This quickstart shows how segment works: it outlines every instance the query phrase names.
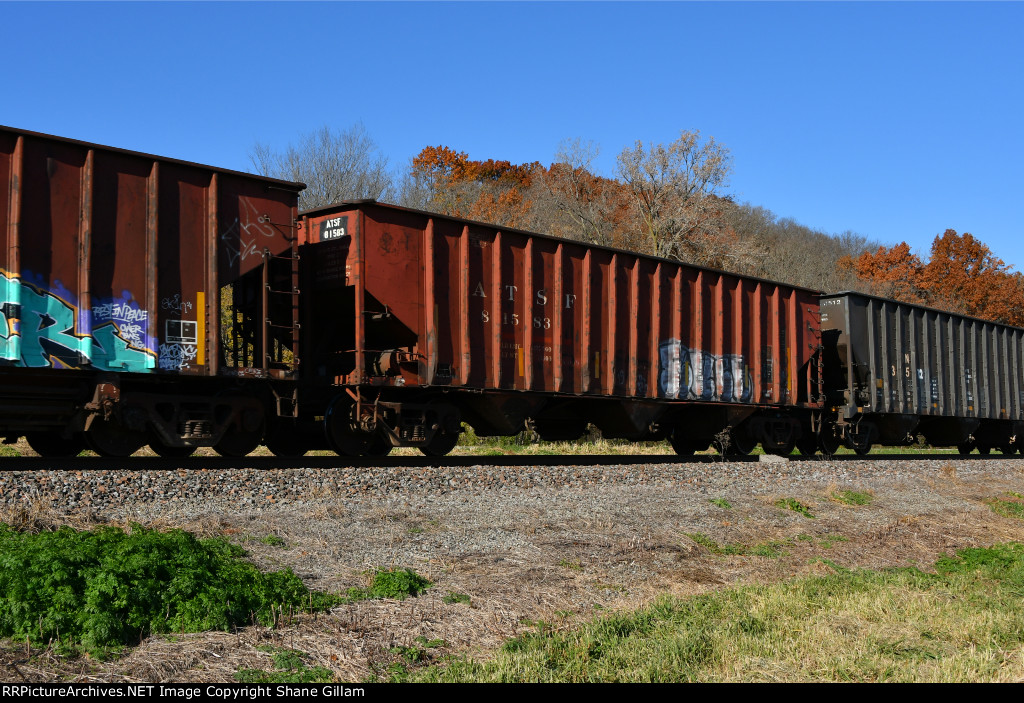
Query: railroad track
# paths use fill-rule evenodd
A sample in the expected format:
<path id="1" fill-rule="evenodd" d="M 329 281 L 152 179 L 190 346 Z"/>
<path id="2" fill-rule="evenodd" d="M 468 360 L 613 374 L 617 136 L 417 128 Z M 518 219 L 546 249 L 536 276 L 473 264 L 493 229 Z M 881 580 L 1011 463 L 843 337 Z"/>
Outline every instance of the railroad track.
<path id="1" fill-rule="evenodd" d="M 245 469 L 268 470 L 292 469 L 377 468 L 387 467 L 402 468 L 495 466 L 500 467 L 533 466 L 619 466 L 687 464 L 754 463 L 762 462 L 761 455 L 723 457 L 719 455 L 699 455 L 684 457 L 673 455 L 536 455 L 462 456 L 457 455 L 444 457 L 362 457 L 310 456 L 291 458 L 256 456 L 233 458 L 203 456 L 183 458 L 144 457 L 118 458 L 91 457 L 55 458 L 29 457 L 5 457 L 0 460 L 0 471 L 84 471 L 107 470 L 155 471 L 168 470 L 232 470 Z M 771 460 L 811 462 L 836 461 L 932 461 L 947 458 L 959 461 L 1014 458 L 1000 453 L 963 455 L 952 453 L 919 453 L 858 455 L 848 454 L 826 457 L 819 455 L 810 458 L 795 454 L 786 459 L 775 457 Z"/>

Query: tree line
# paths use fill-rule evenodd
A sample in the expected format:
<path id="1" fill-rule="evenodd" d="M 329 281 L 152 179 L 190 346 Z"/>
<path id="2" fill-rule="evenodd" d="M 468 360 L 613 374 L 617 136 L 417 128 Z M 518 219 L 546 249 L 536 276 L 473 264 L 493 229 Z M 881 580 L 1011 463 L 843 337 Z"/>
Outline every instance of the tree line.
<path id="1" fill-rule="evenodd" d="M 1024 277 L 1000 260 L 977 237 L 949 230 L 936 237 L 927 262 L 913 253 L 905 242 L 888 247 L 852 231 L 830 234 L 784 218 L 763 207 L 737 202 L 727 192 L 733 157 L 724 145 L 696 130 L 683 130 L 671 143 L 636 143 L 618 153 L 614 175 L 600 175 L 594 165 L 600 152 L 597 144 L 577 139 L 560 144 L 550 165 L 470 159 L 467 154 L 445 145 L 425 146 L 404 169 L 393 170 L 361 123 L 340 131 L 324 126 L 281 151 L 257 143 L 249 153 L 256 173 L 306 183 L 299 208 L 310 209 L 345 200 L 371 198 L 399 205 L 673 259 L 689 263 L 826 291 L 855 290 L 1024 327 Z"/>

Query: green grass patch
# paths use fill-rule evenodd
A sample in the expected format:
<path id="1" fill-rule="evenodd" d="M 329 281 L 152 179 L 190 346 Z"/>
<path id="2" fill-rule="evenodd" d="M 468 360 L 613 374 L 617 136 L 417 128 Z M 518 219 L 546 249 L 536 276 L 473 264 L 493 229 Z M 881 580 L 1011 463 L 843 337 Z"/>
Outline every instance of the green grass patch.
<path id="1" fill-rule="evenodd" d="M 1004 517 L 1014 518 L 1024 520 L 1024 497 L 1020 493 L 1012 492 L 1006 492 L 1002 498 L 993 498 L 985 501 L 994 512 Z"/>
<path id="2" fill-rule="evenodd" d="M 224 630 L 257 622 L 273 626 L 282 610 L 324 610 L 339 602 L 337 596 L 309 591 L 290 570 L 264 574 L 241 558 L 245 550 L 218 538 L 201 540 L 183 531 L 160 532 L 133 526 L 129 532 L 107 526 L 80 532 L 67 527 L 52 532 L 22 533 L 0 524 L 0 635 L 42 644 L 54 641 L 66 648 L 81 647 L 100 656 L 106 650 L 137 643 L 151 633 Z"/>
<path id="3" fill-rule="evenodd" d="M 285 548 L 286 546 L 285 540 L 279 536 L 271 534 L 262 538 L 260 541 L 262 543 L 269 546 L 274 546 L 278 547 Z"/>
<path id="4" fill-rule="evenodd" d="M 429 639 L 424 636 L 417 636 L 411 646 L 395 646 L 390 648 L 389 652 L 400 659 L 387 665 L 371 664 L 376 672 L 366 680 L 371 683 L 405 683 L 410 681 L 413 668 L 432 661 L 437 661 L 437 655 L 429 650 L 441 647 L 447 647 L 448 643 L 442 638 Z"/>
<path id="5" fill-rule="evenodd" d="M 837 573 L 848 573 L 850 570 L 840 565 L 833 561 L 826 558 L 817 558 L 812 560 L 812 562 L 818 562 L 824 564 L 830 568 Z"/>
<path id="6" fill-rule="evenodd" d="M 871 494 L 848 490 L 832 492 L 831 499 L 847 505 L 858 506 L 869 505 L 874 498 Z"/>
<path id="7" fill-rule="evenodd" d="M 775 501 L 775 506 L 798 513 L 813 520 L 815 517 L 810 511 L 809 507 L 793 498 L 783 498 Z"/>
<path id="8" fill-rule="evenodd" d="M 726 499 L 722 498 L 715 498 L 709 500 L 710 503 L 718 507 L 725 509 L 731 509 L 732 507 L 730 503 Z"/>
<path id="9" fill-rule="evenodd" d="M 374 573 L 371 584 L 368 588 L 351 588 L 346 592 L 350 601 L 387 598 L 402 600 L 410 596 L 417 597 L 431 586 L 432 582 L 409 569 L 393 569 L 389 570 L 379 570 Z"/>
<path id="10" fill-rule="evenodd" d="M 735 556 L 761 556 L 771 558 L 777 558 L 785 553 L 782 542 L 775 541 L 759 543 L 754 545 L 745 545 L 736 543 L 722 545 L 702 533 L 688 533 L 687 536 L 696 543 L 716 555 Z"/>
<path id="11" fill-rule="evenodd" d="M 471 603 L 471 599 L 469 595 L 462 593 L 454 592 L 450 592 L 442 599 L 445 604 L 451 604 L 460 603 L 470 605 Z"/>
<path id="12" fill-rule="evenodd" d="M 609 614 L 571 630 L 546 628 L 509 640 L 498 654 L 486 662 L 463 657 L 410 672 L 405 680 L 424 681 L 548 682 L 887 681 L 1019 681 L 1024 674 L 1024 613 L 1019 606 L 1024 587 L 1024 546 L 1017 543 L 963 551 L 936 561 L 934 574 L 911 568 L 878 571 L 849 570 L 822 559 L 836 573 L 772 584 L 748 586 L 686 598 L 663 597 L 639 611 Z"/>
<path id="13" fill-rule="evenodd" d="M 275 669 L 271 672 L 257 669 L 244 669 L 237 671 L 234 675 L 235 680 L 242 683 L 273 684 L 281 683 L 285 684 L 330 683 L 336 680 L 334 674 L 328 669 L 318 666 L 310 668 L 305 661 L 303 653 L 296 650 L 267 648 L 259 648 L 265 651 L 271 651 Z"/>

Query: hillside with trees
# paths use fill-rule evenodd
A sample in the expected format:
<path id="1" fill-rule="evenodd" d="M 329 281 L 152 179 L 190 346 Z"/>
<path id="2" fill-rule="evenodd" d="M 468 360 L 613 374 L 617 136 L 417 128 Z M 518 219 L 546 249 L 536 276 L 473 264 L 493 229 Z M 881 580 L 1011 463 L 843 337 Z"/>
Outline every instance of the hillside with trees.
<path id="1" fill-rule="evenodd" d="M 308 209 L 344 200 L 370 198 L 419 209 L 648 254 L 830 292 L 857 290 L 1024 327 L 1024 280 L 971 234 L 949 230 L 935 238 L 929 259 L 924 261 L 904 242 L 888 247 L 855 232 L 829 233 L 810 228 L 758 206 L 736 202 L 728 192 L 733 157 L 727 147 L 695 130 L 683 130 L 672 143 L 636 143 L 617 154 L 614 174 L 600 175 L 594 165 L 600 152 L 597 144 L 577 139 L 561 143 L 551 164 L 469 159 L 469 155 L 446 145 L 425 146 L 404 169 L 393 170 L 359 123 L 343 132 L 325 126 L 279 152 L 257 143 L 250 154 L 256 173 L 308 183 L 299 208 Z"/>

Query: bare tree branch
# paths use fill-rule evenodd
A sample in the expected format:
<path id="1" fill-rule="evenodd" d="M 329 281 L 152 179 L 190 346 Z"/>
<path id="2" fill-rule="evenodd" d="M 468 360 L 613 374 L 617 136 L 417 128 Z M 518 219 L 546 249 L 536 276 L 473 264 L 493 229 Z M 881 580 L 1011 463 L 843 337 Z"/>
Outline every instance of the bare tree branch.
<path id="1" fill-rule="evenodd" d="M 250 152 L 250 159 L 256 172 L 267 176 L 306 183 L 307 189 L 300 194 L 300 209 L 310 209 L 346 200 L 366 198 L 391 199 L 394 195 L 394 186 L 387 159 L 380 152 L 362 124 L 357 123 L 346 130 L 339 132 L 327 126 L 301 136 L 296 145 L 290 145 L 282 152 L 277 152 L 262 143 L 255 144 Z"/>
<path id="2" fill-rule="evenodd" d="M 682 130 L 678 139 L 668 145 L 636 143 L 632 148 L 627 147 L 618 156 L 618 174 L 629 190 L 638 225 L 648 239 L 648 253 L 705 265 L 715 255 L 709 250 L 722 230 L 721 206 L 715 197 L 719 189 L 726 186 L 731 167 L 730 151 L 712 138 L 702 141 L 699 131 Z"/>

